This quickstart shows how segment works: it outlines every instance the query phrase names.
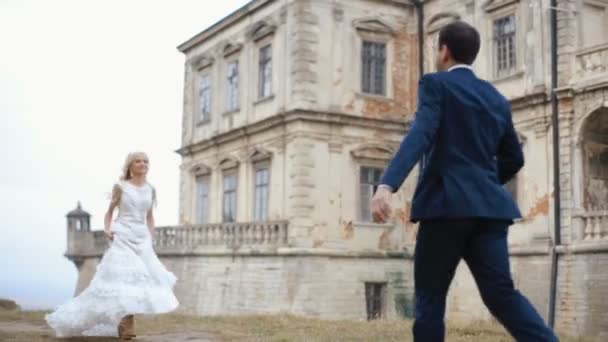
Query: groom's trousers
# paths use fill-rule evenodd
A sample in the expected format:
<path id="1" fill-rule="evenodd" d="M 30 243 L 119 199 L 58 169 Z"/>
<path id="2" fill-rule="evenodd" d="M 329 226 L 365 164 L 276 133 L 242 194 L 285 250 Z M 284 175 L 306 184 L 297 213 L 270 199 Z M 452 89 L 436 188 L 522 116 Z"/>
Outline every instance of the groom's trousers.
<path id="1" fill-rule="evenodd" d="M 528 300 L 514 288 L 510 270 L 507 237 L 510 221 L 479 219 L 462 219 L 458 220 L 439 220 L 421 221 L 415 252 L 415 322 L 413 328 L 414 340 L 424 342 L 444 341 L 445 335 L 444 318 L 447 292 L 461 258 L 465 261 L 475 280 L 483 301 L 489 310 L 517 341 L 559 341 Z"/>

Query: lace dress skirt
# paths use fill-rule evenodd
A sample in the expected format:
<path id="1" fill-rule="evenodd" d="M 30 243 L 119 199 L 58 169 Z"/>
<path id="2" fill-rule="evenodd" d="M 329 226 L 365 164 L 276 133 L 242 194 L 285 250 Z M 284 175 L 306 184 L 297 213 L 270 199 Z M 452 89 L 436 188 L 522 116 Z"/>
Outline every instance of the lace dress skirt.
<path id="1" fill-rule="evenodd" d="M 117 336 L 117 325 L 123 317 L 130 314 L 155 314 L 169 312 L 177 308 L 178 302 L 172 290 L 177 278 L 164 267 L 154 252 L 147 225 L 124 222 L 114 222 L 112 229 L 115 233 L 115 238 L 97 266 L 96 273 L 89 286 L 79 295 L 60 306 L 52 313 L 46 316 L 46 321 L 55 331 L 58 337 L 83 336 Z"/>

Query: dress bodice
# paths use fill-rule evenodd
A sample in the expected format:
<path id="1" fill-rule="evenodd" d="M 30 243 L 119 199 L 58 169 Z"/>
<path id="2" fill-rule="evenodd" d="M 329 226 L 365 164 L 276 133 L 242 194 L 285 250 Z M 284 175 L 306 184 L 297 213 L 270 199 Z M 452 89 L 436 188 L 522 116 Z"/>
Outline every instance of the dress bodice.
<path id="1" fill-rule="evenodd" d="M 147 183 L 141 186 L 135 185 L 127 181 L 121 181 L 119 184 L 122 190 L 122 193 L 119 205 L 119 211 L 117 219 L 118 221 L 145 224 L 146 222 L 147 212 L 152 208 L 153 200 L 153 189 L 151 185 Z"/>

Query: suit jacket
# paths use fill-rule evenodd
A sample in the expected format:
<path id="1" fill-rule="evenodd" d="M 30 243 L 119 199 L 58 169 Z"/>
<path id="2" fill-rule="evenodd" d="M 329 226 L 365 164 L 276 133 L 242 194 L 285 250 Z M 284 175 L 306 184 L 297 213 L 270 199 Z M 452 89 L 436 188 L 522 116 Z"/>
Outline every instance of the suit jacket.
<path id="1" fill-rule="evenodd" d="M 476 77 L 471 69 L 460 67 L 447 72 L 427 74 L 419 81 L 418 109 L 412 126 L 380 181 L 397 191 L 416 163 L 426 155 L 413 199 L 410 219 L 415 222 L 420 220 L 462 218 L 485 218 L 510 220 L 521 217 L 520 211 L 511 196 L 502 186 L 520 170 L 524 163 L 523 153 L 513 125 L 510 104 L 490 83 Z"/>

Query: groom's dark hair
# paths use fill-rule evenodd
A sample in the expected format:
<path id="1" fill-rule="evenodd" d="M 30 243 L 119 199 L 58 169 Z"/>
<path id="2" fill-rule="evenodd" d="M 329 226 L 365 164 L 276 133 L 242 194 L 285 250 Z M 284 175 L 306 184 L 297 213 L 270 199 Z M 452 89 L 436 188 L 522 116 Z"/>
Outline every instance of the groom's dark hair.
<path id="1" fill-rule="evenodd" d="M 451 53 L 453 59 L 457 62 L 471 65 L 476 58 L 480 48 L 480 36 L 477 30 L 470 25 L 462 21 L 456 21 L 447 25 L 440 30 L 438 46 L 440 47 L 444 45 L 448 48 Z"/>

